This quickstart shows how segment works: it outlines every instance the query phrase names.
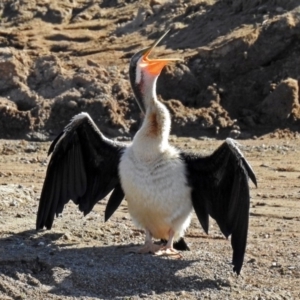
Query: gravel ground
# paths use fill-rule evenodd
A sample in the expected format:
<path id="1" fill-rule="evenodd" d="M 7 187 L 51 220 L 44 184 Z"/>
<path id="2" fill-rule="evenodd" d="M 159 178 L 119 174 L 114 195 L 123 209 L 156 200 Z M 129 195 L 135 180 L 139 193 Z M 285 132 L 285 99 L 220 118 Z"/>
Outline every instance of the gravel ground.
<path id="1" fill-rule="evenodd" d="M 49 143 L 31 143 L 23 141 L 0 141 L 0 194 L 2 200 L 0 206 L 0 299 L 195 299 L 298 299 L 300 295 L 300 253 L 299 249 L 300 189 L 299 139 L 290 132 L 282 132 L 279 137 L 273 134 L 254 140 L 241 141 L 243 151 L 255 170 L 258 180 L 258 190 L 251 185 L 251 210 L 249 236 L 246 257 L 240 277 L 233 275 L 230 259 L 232 254 L 230 242 L 223 238 L 216 224 L 212 220 L 209 235 L 204 234 L 195 216 L 185 238 L 191 247 L 191 251 L 183 253 L 183 258 L 179 260 L 148 255 L 129 254 L 125 250 L 130 246 L 143 243 L 144 233 L 134 227 L 127 212 L 126 202 L 123 203 L 115 214 L 107 223 L 103 222 L 105 202 L 98 204 L 88 216 L 83 217 L 73 203 L 69 203 L 64 211 L 63 217 L 56 219 L 51 231 L 35 232 L 35 219 L 40 191 L 46 168 L 46 153 Z M 220 141 L 209 139 L 198 140 L 172 137 L 173 143 L 188 149 L 209 153 L 219 145 Z"/>

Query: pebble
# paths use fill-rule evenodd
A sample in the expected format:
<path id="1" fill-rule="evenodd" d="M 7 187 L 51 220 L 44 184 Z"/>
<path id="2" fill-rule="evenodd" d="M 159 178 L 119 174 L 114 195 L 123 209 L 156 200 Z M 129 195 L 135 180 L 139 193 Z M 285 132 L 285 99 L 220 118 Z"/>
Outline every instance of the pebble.
<path id="1" fill-rule="evenodd" d="M 91 267 L 95 265 L 94 260 L 92 259 L 88 262 L 88 266 L 89 266 Z"/>
<path id="2" fill-rule="evenodd" d="M 160 13 L 158 12 L 161 10 L 162 6 L 160 5 L 154 5 L 152 8 L 154 14 Z"/>
<path id="3" fill-rule="evenodd" d="M 114 35 L 113 35 L 109 37 L 108 40 L 108 41 L 112 43 L 116 41 L 117 39 L 118 38 Z"/>
<path id="4" fill-rule="evenodd" d="M 241 133 L 239 130 L 233 129 L 235 130 L 231 130 L 229 134 L 229 137 L 234 138 L 235 138 L 235 139 L 239 137 Z"/>
<path id="5" fill-rule="evenodd" d="M 75 101 L 72 100 L 68 102 L 67 105 L 69 108 L 74 109 L 72 108 L 77 108 L 78 105 L 77 104 Z"/>
<path id="6" fill-rule="evenodd" d="M 281 7 L 277 7 L 276 10 L 276 12 L 280 13 L 284 12 L 284 9 Z"/>
<path id="7" fill-rule="evenodd" d="M 66 233 L 63 235 L 64 240 L 71 240 L 71 238 L 70 234 Z"/>

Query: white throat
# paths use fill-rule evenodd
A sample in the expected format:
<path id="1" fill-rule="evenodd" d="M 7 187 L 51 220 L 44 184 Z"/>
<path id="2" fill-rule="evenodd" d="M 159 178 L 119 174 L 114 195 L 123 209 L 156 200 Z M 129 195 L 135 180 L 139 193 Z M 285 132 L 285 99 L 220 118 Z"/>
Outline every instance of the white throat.
<path id="1" fill-rule="evenodd" d="M 150 159 L 165 151 L 169 145 L 168 141 L 171 125 L 171 120 L 169 112 L 165 106 L 157 99 L 156 90 L 156 84 L 158 76 L 154 76 L 141 68 L 137 68 L 136 81 L 141 86 L 143 98 L 142 100 L 144 104 L 146 112 L 142 126 L 135 136 L 132 145 L 134 151 L 137 155 L 146 159 Z"/>

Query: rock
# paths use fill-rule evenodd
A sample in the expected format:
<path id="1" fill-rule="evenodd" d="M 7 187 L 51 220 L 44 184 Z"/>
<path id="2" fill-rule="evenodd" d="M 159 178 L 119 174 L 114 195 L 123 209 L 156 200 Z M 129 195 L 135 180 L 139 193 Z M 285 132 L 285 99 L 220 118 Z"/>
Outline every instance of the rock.
<path id="1" fill-rule="evenodd" d="M 72 100 L 68 102 L 67 105 L 69 108 L 74 109 L 72 108 L 77 108 L 77 103 L 74 101 Z"/>
<path id="2" fill-rule="evenodd" d="M 3 137 L 7 138 L 11 136 L 18 137 L 20 137 L 27 133 L 30 129 L 33 121 L 30 117 L 30 112 L 28 111 L 19 111 L 18 109 L 11 107 L 7 106 L 1 107 L 0 105 L 0 137 Z"/>
<path id="3" fill-rule="evenodd" d="M 299 109 L 299 92 L 298 81 L 291 78 L 288 78 L 280 83 L 272 93 L 265 98 L 261 104 L 257 106 L 257 111 L 261 114 L 260 119 L 261 123 L 266 124 L 278 124 L 282 122 L 287 120 L 295 110 Z"/>
<path id="4" fill-rule="evenodd" d="M 212 85 L 210 86 L 208 86 L 207 89 L 200 92 L 196 99 L 197 99 L 196 105 L 199 107 L 207 107 L 211 106 L 212 101 L 217 102 L 215 103 L 220 103 L 220 96 L 216 87 L 217 86 Z"/>
<path id="5" fill-rule="evenodd" d="M 118 35 L 131 33 L 133 31 L 142 26 L 142 25 L 146 19 L 148 14 L 149 14 L 147 8 L 145 7 L 139 7 L 136 15 L 132 20 L 126 23 L 120 27 L 118 28 L 117 33 Z"/>
<path id="6" fill-rule="evenodd" d="M 188 66 L 183 63 L 177 63 L 176 67 L 171 65 L 167 67 L 163 70 L 161 75 L 158 80 L 157 85 L 157 91 L 165 100 L 170 99 L 176 99 L 181 101 L 185 105 L 194 106 L 197 101 L 196 96 L 200 91 L 199 86 L 195 77 L 193 73 Z"/>
<path id="7" fill-rule="evenodd" d="M 45 85 L 49 86 L 53 82 L 55 78 L 63 73 L 63 69 L 62 69 L 60 60 L 56 56 L 52 55 L 45 55 L 47 56 L 42 56 L 36 59 L 28 79 L 29 84 L 32 88 L 37 90 L 37 92 L 45 98 L 51 98 L 57 95 L 61 89 L 65 89 L 61 82 L 53 89 L 45 89 Z"/>
<path id="8" fill-rule="evenodd" d="M 10 109 L 11 108 L 15 110 L 17 109 L 17 105 L 12 101 L 6 98 L 0 97 L 0 107 L 6 107 L 6 109 Z"/>
<path id="9" fill-rule="evenodd" d="M 60 24 L 66 22 L 70 20 L 72 16 L 72 8 L 67 5 L 63 6 L 59 6 L 54 4 L 49 4 L 42 8 L 46 9 L 44 10 L 40 9 L 38 15 L 43 21 L 48 22 L 54 24 Z"/>
<path id="10" fill-rule="evenodd" d="M 30 133 L 26 134 L 26 138 L 32 141 L 37 141 L 44 142 L 48 140 L 49 140 L 49 134 L 47 133 L 39 132 L 33 131 L 35 132 L 28 132 Z"/>
<path id="11" fill-rule="evenodd" d="M 25 83 L 26 81 L 28 65 L 28 58 L 25 54 L 20 51 L 6 47 L 2 48 L 0 46 L 0 75 L 1 73 L 0 82 L 0 93 L 9 90 L 14 89 L 19 87 L 19 83 L 21 82 Z"/>
<path id="12" fill-rule="evenodd" d="M 239 137 L 241 133 L 239 130 L 234 129 L 230 131 L 229 136 L 230 137 L 235 139 Z"/>
<path id="13" fill-rule="evenodd" d="M 276 9 L 276 12 L 281 13 L 285 12 L 283 11 L 285 10 L 281 7 L 276 7 L 275 11 Z"/>
<path id="14" fill-rule="evenodd" d="M 149 6 L 150 5 L 152 7 L 156 5 L 162 5 L 163 3 L 163 1 L 162 0 L 158 1 L 160 0 L 150 0 Z"/>
<path id="15" fill-rule="evenodd" d="M 27 111 L 33 108 L 37 105 L 38 97 L 35 92 L 31 91 L 28 86 L 20 82 L 17 89 L 13 89 L 9 94 L 10 99 L 16 103 L 19 110 L 22 111 Z"/>

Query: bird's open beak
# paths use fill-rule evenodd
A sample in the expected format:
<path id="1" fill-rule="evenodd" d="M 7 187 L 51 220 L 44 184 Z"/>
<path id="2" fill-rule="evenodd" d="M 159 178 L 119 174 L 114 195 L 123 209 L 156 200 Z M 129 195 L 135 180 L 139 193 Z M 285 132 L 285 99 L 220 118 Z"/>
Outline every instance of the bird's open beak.
<path id="1" fill-rule="evenodd" d="M 163 34 L 151 47 L 144 50 L 143 58 L 142 62 L 140 66 L 147 69 L 147 71 L 151 74 L 155 76 L 158 76 L 165 65 L 166 65 L 170 62 L 176 61 L 180 61 L 180 59 L 174 58 L 153 59 L 150 59 L 149 56 L 153 50 L 159 43 L 168 33 L 171 30 L 169 30 Z"/>

